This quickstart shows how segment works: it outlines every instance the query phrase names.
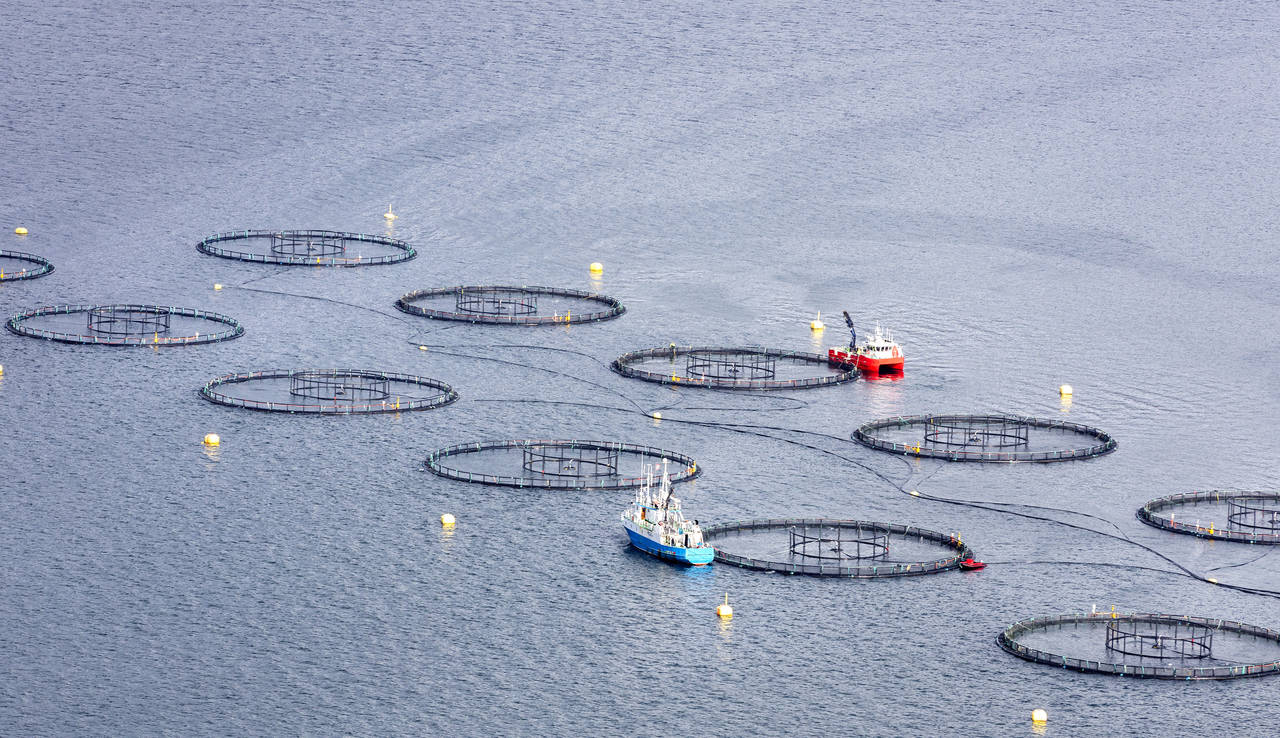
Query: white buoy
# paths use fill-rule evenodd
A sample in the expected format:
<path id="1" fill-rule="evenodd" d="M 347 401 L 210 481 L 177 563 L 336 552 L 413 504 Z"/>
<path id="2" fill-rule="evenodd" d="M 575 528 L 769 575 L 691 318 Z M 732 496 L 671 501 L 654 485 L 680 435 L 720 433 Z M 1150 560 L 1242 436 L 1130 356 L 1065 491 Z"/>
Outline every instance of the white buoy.
<path id="1" fill-rule="evenodd" d="M 1047 722 L 1047 712 L 1043 709 L 1037 708 L 1032 711 L 1031 716 L 1033 723 L 1042 724 Z"/>
<path id="2" fill-rule="evenodd" d="M 391 221 L 395 220 L 398 216 L 393 212 L 391 204 L 389 204 L 387 212 L 383 214 L 384 219 Z"/>
<path id="3" fill-rule="evenodd" d="M 1060 396 L 1065 397 L 1071 397 L 1073 393 L 1073 389 L 1071 385 L 1067 384 L 1062 384 L 1064 385 L 1060 385 L 1059 390 Z"/>

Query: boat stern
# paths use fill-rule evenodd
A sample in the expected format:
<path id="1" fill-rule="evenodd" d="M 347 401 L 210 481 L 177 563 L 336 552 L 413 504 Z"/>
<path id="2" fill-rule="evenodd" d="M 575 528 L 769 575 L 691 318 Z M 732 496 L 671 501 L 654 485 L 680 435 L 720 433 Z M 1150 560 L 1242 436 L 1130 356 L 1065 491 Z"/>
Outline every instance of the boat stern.
<path id="1" fill-rule="evenodd" d="M 828 362 L 832 365 L 844 368 L 856 364 L 857 360 L 856 355 L 852 355 L 850 351 L 842 348 L 837 348 L 833 347 L 828 349 Z"/>

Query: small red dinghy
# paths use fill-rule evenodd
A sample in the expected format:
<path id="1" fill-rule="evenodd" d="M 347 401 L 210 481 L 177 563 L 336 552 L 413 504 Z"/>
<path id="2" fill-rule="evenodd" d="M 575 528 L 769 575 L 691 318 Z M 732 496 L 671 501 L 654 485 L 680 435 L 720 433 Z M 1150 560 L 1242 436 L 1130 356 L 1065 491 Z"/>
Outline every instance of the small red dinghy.
<path id="1" fill-rule="evenodd" d="M 984 562 L 976 560 L 970 557 L 961 561 L 959 565 L 962 570 L 979 570 L 984 569 L 986 565 Z"/>

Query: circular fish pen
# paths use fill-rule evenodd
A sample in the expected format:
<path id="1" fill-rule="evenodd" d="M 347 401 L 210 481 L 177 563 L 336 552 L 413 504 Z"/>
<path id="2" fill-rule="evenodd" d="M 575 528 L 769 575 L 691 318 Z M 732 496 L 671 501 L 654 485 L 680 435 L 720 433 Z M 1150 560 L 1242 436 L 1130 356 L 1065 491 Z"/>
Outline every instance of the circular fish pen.
<path id="1" fill-rule="evenodd" d="M 428 456 L 424 465 L 435 475 L 460 481 L 524 488 L 569 489 L 622 489 L 639 487 L 645 483 L 644 465 L 661 461 L 664 465 L 664 473 L 673 484 L 695 479 L 702 473 L 692 458 L 672 451 L 625 443 L 579 440 L 500 440 L 458 444 L 437 450 Z"/>
<path id="2" fill-rule="evenodd" d="M 1004 651 L 1032 662 L 1083 672 L 1148 678 L 1188 680 L 1232 679 L 1280 673 L 1280 632 L 1239 622 L 1185 615 L 1104 613 L 1096 612 L 1031 618 L 1011 624 L 997 636 L 997 642 Z"/>
<path id="3" fill-rule="evenodd" d="M 1138 519 L 1151 526 L 1178 533 L 1211 539 L 1255 544 L 1280 545 L 1280 492 L 1212 490 L 1170 495 L 1149 501 L 1137 511 Z"/>
<path id="4" fill-rule="evenodd" d="M 476 285 L 426 289 L 410 292 L 400 297 L 395 304 L 398 309 L 409 314 L 440 320 L 511 325 L 559 325 L 599 322 L 620 317 L 626 309 L 618 299 L 600 294 L 570 289 L 530 286 Z"/>
<path id="5" fill-rule="evenodd" d="M 346 267 L 397 263 L 412 259 L 417 255 L 416 250 L 404 241 L 384 236 L 323 230 L 242 230 L 215 234 L 202 239 L 196 246 L 200 252 L 217 257 L 264 264 Z"/>
<path id="6" fill-rule="evenodd" d="M 1115 439 L 1099 429 L 1077 423 L 1000 414 L 978 415 L 946 414 L 892 417 L 868 422 L 854 431 L 853 439 L 869 447 L 893 453 L 955 461 L 999 462 L 1047 462 L 1089 458 L 1110 453 L 1118 447 Z"/>
<path id="7" fill-rule="evenodd" d="M 851 367 L 842 368 L 830 364 L 826 357 L 817 354 L 759 347 L 735 347 L 673 346 L 641 350 L 624 354 L 613 361 L 610 368 L 623 376 L 669 385 L 729 389 L 762 390 L 797 389 L 832 385 L 855 380 L 859 373 Z"/>
<path id="8" fill-rule="evenodd" d="M 34 254 L 0 249 L 0 282 L 16 281 L 36 278 L 48 275 L 54 271 L 52 263 L 43 257 Z"/>
<path id="9" fill-rule="evenodd" d="M 71 305 L 46 307 L 15 315 L 5 325 L 12 333 L 66 343 L 126 346 L 155 346 L 201 344 L 233 339 L 243 334 L 244 329 L 239 322 L 229 316 L 188 308 L 133 304 Z"/>
<path id="10" fill-rule="evenodd" d="M 369 370 L 318 369 L 276 369 L 230 374 L 211 380 L 200 389 L 201 396 L 213 403 L 262 411 L 319 414 L 369 414 L 431 409 L 450 404 L 458 399 L 458 393 L 448 384 L 431 378 L 399 373 Z"/>
<path id="11" fill-rule="evenodd" d="M 974 555 L 959 537 L 911 526 L 889 523 L 819 518 L 760 519 L 703 525 L 704 539 L 715 544 L 715 561 L 755 570 L 828 577 L 863 578 L 881 578 L 920 575 L 960 569 L 960 562 Z"/>

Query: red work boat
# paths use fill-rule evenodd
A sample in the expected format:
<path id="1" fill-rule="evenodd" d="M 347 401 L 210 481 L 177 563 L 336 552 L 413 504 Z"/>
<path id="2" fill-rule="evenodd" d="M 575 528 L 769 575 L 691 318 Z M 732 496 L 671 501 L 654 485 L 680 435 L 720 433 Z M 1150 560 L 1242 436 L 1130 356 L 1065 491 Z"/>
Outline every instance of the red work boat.
<path id="1" fill-rule="evenodd" d="M 959 565 L 961 569 L 967 571 L 984 569 L 986 565 L 984 562 L 976 560 L 970 557 L 961 561 Z"/>
<path id="2" fill-rule="evenodd" d="M 851 340 L 848 346 L 830 348 L 828 352 L 829 362 L 842 367 L 853 367 L 859 370 L 869 372 L 902 372 L 905 358 L 901 346 L 894 341 L 891 333 L 883 332 L 878 323 L 872 336 L 861 343 L 857 342 L 856 330 L 846 310 L 844 316 L 851 333 Z"/>

